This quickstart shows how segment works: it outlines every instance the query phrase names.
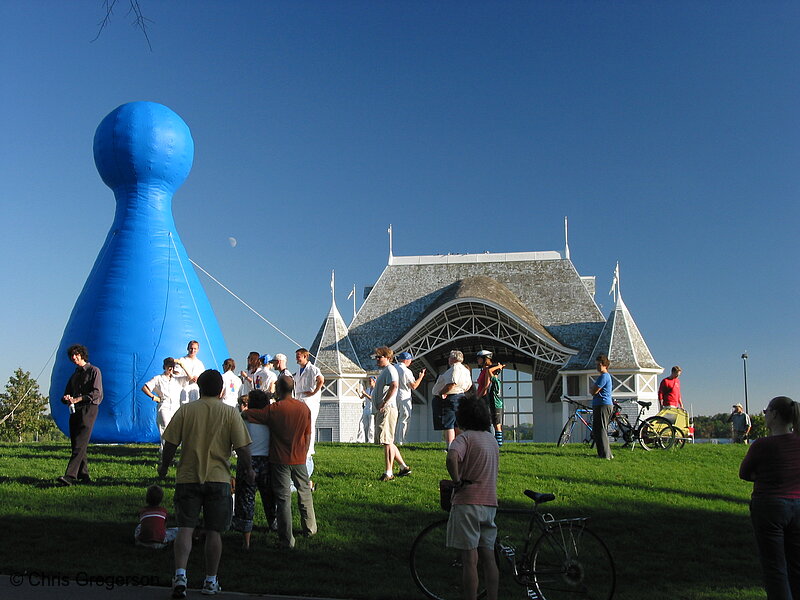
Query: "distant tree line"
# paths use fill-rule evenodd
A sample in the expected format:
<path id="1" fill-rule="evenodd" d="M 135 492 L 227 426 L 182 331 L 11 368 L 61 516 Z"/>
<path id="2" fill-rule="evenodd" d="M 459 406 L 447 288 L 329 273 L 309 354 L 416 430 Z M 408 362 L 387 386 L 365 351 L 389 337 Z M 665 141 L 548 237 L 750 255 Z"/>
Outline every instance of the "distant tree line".
<path id="1" fill-rule="evenodd" d="M 695 416 L 693 421 L 695 432 L 695 439 L 702 438 L 732 438 L 732 428 L 728 419 L 731 413 L 719 413 L 712 416 Z M 752 439 L 768 436 L 768 432 L 766 428 L 763 415 L 751 415 L 752 428 L 749 437 Z"/>

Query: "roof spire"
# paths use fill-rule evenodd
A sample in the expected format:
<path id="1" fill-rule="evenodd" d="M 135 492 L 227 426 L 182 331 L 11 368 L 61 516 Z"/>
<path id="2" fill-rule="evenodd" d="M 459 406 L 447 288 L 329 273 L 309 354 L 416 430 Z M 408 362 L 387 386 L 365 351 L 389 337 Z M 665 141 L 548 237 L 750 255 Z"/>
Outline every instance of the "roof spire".
<path id="1" fill-rule="evenodd" d="M 330 283 L 332 299 L 332 305 L 336 306 L 335 305 L 335 270 L 332 269 L 331 276 L 331 281 Z"/>
<path id="2" fill-rule="evenodd" d="M 356 284 L 354 283 L 352 289 L 349 294 L 347 298 L 348 300 L 352 298 L 353 302 L 353 319 L 355 319 L 356 313 Z"/>
<path id="3" fill-rule="evenodd" d="M 388 231 L 389 237 L 389 256 L 388 263 L 389 265 L 393 264 L 393 258 L 392 237 L 392 225 L 390 224 L 387 231 Z"/>
<path id="4" fill-rule="evenodd" d="M 615 269 L 611 288 L 609 292 L 609 295 L 613 294 L 615 303 L 622 300 L 621 293 L 620 283 L 619 262 L 617 261 Z"/>
<path id="5" fill-rule="evenodd" d="M 570 258 L 570 252 L 568 242 L 568 219 L 566 215 L 564 218 L 564 223 L 565 245 L 565 257 L 568 261 Z"/>

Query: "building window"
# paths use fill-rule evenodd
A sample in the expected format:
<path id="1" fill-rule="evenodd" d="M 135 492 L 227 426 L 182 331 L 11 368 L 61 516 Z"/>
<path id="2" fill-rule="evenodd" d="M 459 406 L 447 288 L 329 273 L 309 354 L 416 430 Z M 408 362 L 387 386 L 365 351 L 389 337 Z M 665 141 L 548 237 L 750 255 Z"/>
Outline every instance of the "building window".
<path id="1" fill-rule="evenodd" d="M 319 427 L 321 428 L 317 428 L 317 432 L 316 441 L 319 442 L 333 442 L 333 428 L 323 428 Z"/>
<path id="2" fill-rule="evenodd" d="M 500 372 L 501 392 L 504 402 L 504 408 L 503 429 L 505 433 L 505 439 L 512 441 L 532 441 L 534 424 L 533 413 L 533 378 L 531 373 L 515 370 L 507 367 Z M 480 373 L 480 369 L 472 369 L 473 381 L 476 381 Z"/>
<path id="3" fill-rule="evenodd" d="M 567 381 L 567 395 L 571 397 L 576 397 L 580 395 L 580 377 L 576 375 L 570 375 L 566 377 Z"/>

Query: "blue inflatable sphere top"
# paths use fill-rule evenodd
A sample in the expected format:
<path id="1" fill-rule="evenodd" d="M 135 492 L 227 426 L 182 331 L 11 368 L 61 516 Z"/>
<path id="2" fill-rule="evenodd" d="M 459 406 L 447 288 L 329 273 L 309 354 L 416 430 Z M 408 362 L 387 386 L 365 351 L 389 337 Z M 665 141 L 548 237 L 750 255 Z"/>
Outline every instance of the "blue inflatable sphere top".
<path id="1" fill-rule="evenodd" d="M 94 157 L 96 166 L 104 182 L 113 190 L 125 185 L 143 184 L 148 185 L 162 185 L 172 193 L 184 182 L 191 168 L 194 154 L 194 144 L 188 127 L 181 117 L 167 107 L 157 103 L 141 101 L 122 105 L 105 117 L 97 128 L 94 139 Z"/>

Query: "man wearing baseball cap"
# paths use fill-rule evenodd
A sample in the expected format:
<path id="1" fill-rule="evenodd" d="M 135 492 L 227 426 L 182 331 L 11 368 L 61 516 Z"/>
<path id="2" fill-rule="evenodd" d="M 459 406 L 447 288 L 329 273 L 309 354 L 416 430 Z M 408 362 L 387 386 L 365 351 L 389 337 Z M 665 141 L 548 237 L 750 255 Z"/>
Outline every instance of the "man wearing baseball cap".
<path id="1" fill-rule="evenodd" d="M 751 429 L 751 421 L 749 415 L 744 410 L 742 404 L 739 403 L 732 405 L 734 409 L 727 419 L 732 424 L 733 432 L 733 443 L 747 443 L 747 436 Z"/>
<path id="2" fill-rule="evenodd" d="M 277 372 L 277 377 L 285 376 L 292 377 L 291 372 L 287 368 L 287 363 L 288 359 L 286 355 L 281 353 L 277 353 L 274 357 L 271 362 L 273 366 Z"/>
<path id="3" fill-rule="evenodd" d="M 398 413 L 398 425 L 396 437 L 396 444 L 403 445 L 406 440 L 408 428 L 408 423 L 412 409 L 412 391 L 417 389 L 424 377 L 426 372 L 425 367 L 421 370 L 419 375 L 416 379 L 409 368 L 414 357 L 408 352 L 401 352 L 395 356 L 396 360 L 395 366 L 398 374 L 398 391 L 397 395 Z"/>

